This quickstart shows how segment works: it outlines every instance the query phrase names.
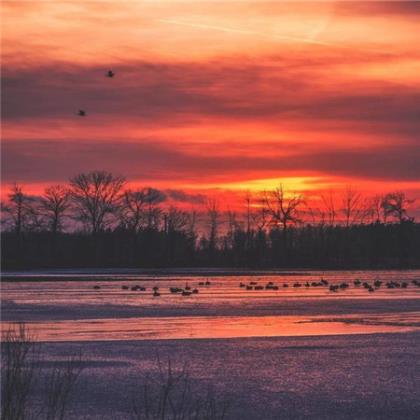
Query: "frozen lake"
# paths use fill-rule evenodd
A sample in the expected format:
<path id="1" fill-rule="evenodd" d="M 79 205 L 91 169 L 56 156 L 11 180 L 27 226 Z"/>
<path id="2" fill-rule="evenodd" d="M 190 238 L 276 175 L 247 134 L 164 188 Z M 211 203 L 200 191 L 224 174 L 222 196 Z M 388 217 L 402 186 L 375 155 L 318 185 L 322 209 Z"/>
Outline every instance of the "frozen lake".
<path id="1" fill-rule="evenodd" d="M 120 340 L 202 338 L 222 338 L 351 334 L 414 331 L 420 327 L 420 288 L 413 283 L 420 280 L 420 271 L 366 271 L 362 272 L 306 272 L 278 275 L 236 276 L 159 276 L 124 274 L 53 274 L 30 277 L 26 274 L 17 274 L 13 279 L 26 281 L 7 281 L 2 284 L 2 312 L 3 328 L 7 328 L 9 322 L 26 321 L 41 341 Z M 373 286 L 378 279 L 382 284 L 370 292 L 363 285 L 364 281 Z M 186 294 L 170 292 L 173 287 L 196 293 Z M 334 292 L 330 290 L 330 286 L 344 284 L 349 286 Z M 390 288 L 385 285 L 391 281 L 400 286 Z M 153 287 L 158 291 L 159 296 L 154 296 Z"/>
<path id="2" fill-rule="evenodd" d="M 62 363 L 81 348 L 85 366 L 70 409 L 69 419 L 132 419 L 132 398 L 141 386 L 142 378 L 156 369 L 156 355 L 172 359 L 176 368 L 187 364 L 194 389 L 204 392 L 209 383 L 220 394 L 233 402 L 228 419 L 260 420 L 285 418 L 348 419 L 416 419 L 420 410 L 420 289 L 413 283 L 420 280 L 420 271 L 308 272 L 275 275 L 239 276 L 149 275 L 105 273 L 94 275 L 90 273 L 41 274 L 31 277 L 22 272 L 2 284 L 2 329 L 18 321 L 25 321 L 38 340 L 43 343 L 45 367 Z M 383 283 L 372 292 L 353 283 L 357 278 L 372 285 L 378 279 Z M 171 287 L 185 288 L 198 289 L 198 293 L 185 296 L 169 292 Z M 329 285 L 339 285 L 345 282 L 350 286 L 334 292 L 329 290 Z M 398 283 L 400 287 L 386 288 L 386 282 Z M 153 296 L 153 287 L 158 287 L 159 296 Z M 329 284 L 314 287 L 322 279 Z M 144 291 L 130 289 L 135 286 L 144 287 Z M 269 284 L 279 290 L 266 289 Z M 252 286 L 252 291 L 239 284 Z"/>

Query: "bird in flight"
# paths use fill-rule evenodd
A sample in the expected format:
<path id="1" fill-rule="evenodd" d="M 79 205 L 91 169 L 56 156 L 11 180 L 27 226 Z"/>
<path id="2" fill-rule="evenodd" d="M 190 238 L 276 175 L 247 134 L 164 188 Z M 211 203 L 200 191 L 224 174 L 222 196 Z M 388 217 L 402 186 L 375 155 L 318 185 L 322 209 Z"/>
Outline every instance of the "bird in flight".
<path id="1" fill-rule="evenodd" d="M 109 70 L 106 75 L 107 77 L 112 78 L 116 75 L 115 74 L 112 70 Z"/>
<path id="2" fill-rule="evenodd" d="M 77 115 L 82 117 L 86 116 L 86 111 L 84 110 L 79 110 L 77 114 Z"/>

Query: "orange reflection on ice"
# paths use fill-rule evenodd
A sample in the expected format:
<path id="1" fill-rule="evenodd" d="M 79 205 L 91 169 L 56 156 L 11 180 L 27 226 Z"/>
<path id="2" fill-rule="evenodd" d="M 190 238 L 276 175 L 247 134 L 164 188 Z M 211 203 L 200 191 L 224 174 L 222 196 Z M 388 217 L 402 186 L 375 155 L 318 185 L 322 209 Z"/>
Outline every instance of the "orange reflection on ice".
<path id="1" fill-rule="evenodd" d="M 155 317 L 58 321 L 54 322 L 28 322 L 27 326 L 37 341 L 107 341 L 140 340 L 187 339 L 203 339 L 259 337 L 306 336 L 316 336 L 354 334 L 363 334 L 420 331 L 420 312 L 397 314 L 391 314 L 336 316 L 330 319 L 323 316 L 264 316 L 250 317 L 246 316 L 212 317 L 203 316 L 189 317 Z M 2 323 L 3 332 L 11 327 L 13 323 Z"/>

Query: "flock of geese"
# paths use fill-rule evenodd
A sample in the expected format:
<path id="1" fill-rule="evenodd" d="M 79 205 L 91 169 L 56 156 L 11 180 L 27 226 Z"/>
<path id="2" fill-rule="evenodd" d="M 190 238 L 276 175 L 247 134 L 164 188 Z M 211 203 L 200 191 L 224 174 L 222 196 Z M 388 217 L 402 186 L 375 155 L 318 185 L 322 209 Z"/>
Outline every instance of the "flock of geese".
<path id="1" fill-rule="evenodd" d="M 337 292 L 349 288 L 350 284 L 346 282 L 342 282 L 338 284 L 330 284 L 326 279 L 322 279 L 318 282 L 304 283 L 297 282 L 293 283 L 292 287 L 297 288 L 303 287 L 307 288 L 314 287 L 328 287 L 330 292 Z M 246 284 L 242 282 L 239 285 L 240 288 L 244 288 L 246 290 L 279 290 L 279 287 L 272 282 L 268 282 L 265 286 L 260 285 L 256 282 L 250 282 Z M 364 287 L 369 292 L 373 292 L 378 289 L 383 285 L 383 282 L 377 279 L 371 285 L 368 281 L 363 282 L 359 279 L 353 280 L 354 288 Z M 386 288 L 390 289 L 399 288 L 405 289 L 409 286 L 409 282 L 405 281 L 400 282 L 394 281 L 390 281 L 385 283 Z M 415 286 L 420 287 L 420 281 L 416 280 L 412 280 L 412 284 Z M 283 283 L 282 288 L 289 288 L 289 283 Z"/>
<path id="2" fill-rule="evenodd" d="M 379 289 L 384 285 L 387 289 L 393 289 L 397 288 L 406 289 L 409 285 L 409 281 L 403 281 L 399 282 L 395 281 L 389 281 L 385 283 L 377 279 L 372 284 L 366 281 L 362 282 L 359 278 L 353 281 L 354 288 L 362 288 L 362 287 L 371 293 Z M 307 288 L 327 287 L 330 292 L 336 292 L 345 290 L 350 287 L 350 284 L 346 282 L 342 282 L 338 284 L 331 284 L 326 280 L 322 278 L 319 282 L 304 283 L 296 282 L 291 285 L 291 287 L 296 288 L 304 287 Z M 186 283 L 184 287 L 169 287 L 169 292 L 172 294 L 184 296 L 189 296 L 199 294 L 200 291 L 198 287 L 207 287 L 211 286 L 211 281 L 205 281 L 199 282 L 197 287 L 193 287 Z M 239 284 L 239 288 L 249 291 L 253 290 L 257 291 L 270 290 L 276 291 L 280 290 L 280 286 L 279 286 L 270 281 L 264 285 L 254 281 L 247 283 L 241 282 Z M 147 291 L 146 287 L 138 285 L 131 286 L 125 285 L 121 285 L 122 290 L 128 291 L 143 292 Z M 151 287 L 153 297 L 158 297 L 161 295 L 160 288 L 156 286 Z M 420 280 L 412 280 L 411 282 L 413 286 L 420 287 Z M 93 290 L 100 290 L 102 286 L 97 285 L 93 286 Z M 283 283 L 282 288 L 289 288 L 289 283 Z"/>
<path id="3" fill-rule="evenodd" d="M 169 290 L 171 294 L 178 294 L 184 296 L 188 296 L 199 293 L 198 287 L 192 288 L 187 282 L 184 288 L 176 287 L 170 287 Z M 148 289 L 146 287 L 138 285 L 130 286 L 126 285 L 122 285 L 121 288 L 123 290 L 130 291 L 137 291 L 144 292 Z M 153 297 L 158 297 L 161 295 L 159 286 L 155 286 L 151 288 Z M 209 287 L 212 283 L 208 280 L 204 282 L 199 282 L 198 285 L 199 286 Z M 93 290 L 100 290 L 102 286 L 97 285 L 93 286 Z"/>
<path id="4" fill-rule="evenodd" d="M 105 73 L 105 77 L 112 78 L 114 78 L 115 77 L 115 73 L 111 70 L 109 70 Z M 79 109 L 79 111 L 77 113 L 78 116 L 83 117 L 87 116 L 87 112 L 83 109 Z"/>

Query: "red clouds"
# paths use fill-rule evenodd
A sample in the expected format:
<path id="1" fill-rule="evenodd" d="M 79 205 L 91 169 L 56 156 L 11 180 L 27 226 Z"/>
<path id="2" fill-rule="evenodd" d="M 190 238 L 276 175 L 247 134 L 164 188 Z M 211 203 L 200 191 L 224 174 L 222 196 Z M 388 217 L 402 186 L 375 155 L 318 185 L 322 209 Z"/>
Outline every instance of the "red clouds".
<path id="1" fill-rule="evenodd" d="M 6 5 L 3 56 L 3 181 L 44 182 L 63 181 L 78 171 L 100 168 L 121 173 L 135 181 L 173 189 L 246 188 L 251 184 L 262 185 L 265 180 L 305 178 L 308 189 L 322 188 L 318 178 L 332 185 L 353 182 L 389 189 L 404 183 L 415 189 L 419 189 L 420 89 L 420 51 L 416 43 L 420 30 L 413 19 L 420 6 L 414 3 L 326 4 L 319 8 L 310 3 L 288 4 L 241 3 L 213 4 L 159 4 L 119 3 L 55 4 L 34 2 L 18 6 Z M 86 109 L 88 116 L 83 121 L 74 115 L 79 108 Z M 117 75 L 111 80 L 103 75 L 111 67 Z"/>

